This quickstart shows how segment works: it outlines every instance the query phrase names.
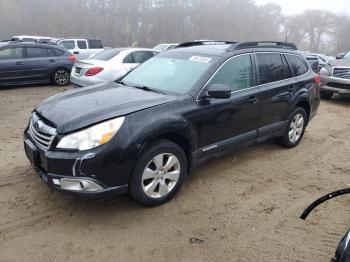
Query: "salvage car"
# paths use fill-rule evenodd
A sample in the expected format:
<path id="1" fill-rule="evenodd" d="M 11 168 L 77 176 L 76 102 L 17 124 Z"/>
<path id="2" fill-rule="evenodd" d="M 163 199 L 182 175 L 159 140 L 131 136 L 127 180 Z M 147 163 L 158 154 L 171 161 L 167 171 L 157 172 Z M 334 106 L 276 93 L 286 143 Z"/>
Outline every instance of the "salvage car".
<path id="1" fill-rule="evenodd" d="M 115 82 L 65 92 L 50 98 L 40 104 L 34 109 L 24 134 L 24 149 L 31 164 L 45 183 L 57 190 L 90 197 L 104 197 L 128 192 L 135 201 L 146 206 L 155 206 L 170 200 L 180 188 L 189 172 L 201 163 L 241 147 L 271 139 L 288 148 L 296 147 L 303 138 L 306 126 L 316 114 L 320 102 L 319 91 L 320 79 L 294 45 L 289 43 L 271 42 L 223 43 L 217 44 L 208 44 L 189 46 L 161 53 L 142 64 Z"/>
<path id="2" fill-rule="evenodd" d="M 26 42 L 10 41 L 0 43 L 0 86 L 9 85 L 44 83 L 53 83 L 56 85 L 63 86 L 68 84 L 70 79 L 70 72 L 76 57 L 61 47 L 56 46 L 31 42 Z"/>
<path id="3" fill-rule="evenodd" d="M 342 95 L 350 95 L 350 50 L 342 59 L 338 59 L 330 62 L 322 68 L 320 72 L 322 84 L 321 89 L 321 97 L 325 99 L 331 99 L 334 93 Z"/>
<path id="4" fill-rule="evenodd" d="M 71 84 L 75 87 L 83 87 L 108 82 L 114 81 L 124 75 L 131 70 L 135 68 L 140 64 L 151 58 L 159 52 L 150 49 L 140 48 L 117 48 L 113 49 L 109 49 L 94 56 L 90 59 L 75 61 L 71 75 Z"/>

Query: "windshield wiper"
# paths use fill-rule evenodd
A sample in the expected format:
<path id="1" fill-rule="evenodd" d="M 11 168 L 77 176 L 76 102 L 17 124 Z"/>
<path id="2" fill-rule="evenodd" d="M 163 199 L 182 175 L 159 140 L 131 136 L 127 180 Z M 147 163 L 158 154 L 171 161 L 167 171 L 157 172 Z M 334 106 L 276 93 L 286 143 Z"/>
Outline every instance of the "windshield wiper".
<path id="1" fill-rule="evenodd" d="M 119 81 L 115 81 L 115 82 L 124 86 L 127 86 L 125 82 L 122 80 L 117 80 Z"/>
<path id="2" fill-rule="evenodd" d="M 130 86 L 132 87 L 146 91 L 155 92 L 157 93 L 166 94 L 166 93 L 160 90 L 151 88 L 147 86 L 137 85 L 132 85 L 134 86 Z"/>

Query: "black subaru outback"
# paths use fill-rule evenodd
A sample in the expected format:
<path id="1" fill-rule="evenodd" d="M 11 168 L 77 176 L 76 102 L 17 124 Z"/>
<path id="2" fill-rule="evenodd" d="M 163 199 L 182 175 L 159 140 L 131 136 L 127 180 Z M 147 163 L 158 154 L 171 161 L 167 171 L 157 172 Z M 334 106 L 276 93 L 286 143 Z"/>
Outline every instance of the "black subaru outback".
<path id="1" fill-rule="evenodd" d="M 172 198 L 181 186 L 190 170 L 204 161 L 239 147 L 273 138 L 288 149 L 298 145 L 310 120 L 315 116 L 320 100 L 319 88 L 320 78 L 313 72 L 305 59 L 296 49 L 294 44 L 275 42 L 232 43 L 228 42 L 194 42 L 180 45 L 175 49 L 158 55 L 138 67 L 117 81 L 80 90 L 73 90 L 51 97 L 36 107 L 32 114 L 24 136 L 25 151 L 31 163 L 43 181 L 55 189 L 87 196 L 100 197 L 128 192 L 139 203 L 149 206 L 161 204 Z"/>

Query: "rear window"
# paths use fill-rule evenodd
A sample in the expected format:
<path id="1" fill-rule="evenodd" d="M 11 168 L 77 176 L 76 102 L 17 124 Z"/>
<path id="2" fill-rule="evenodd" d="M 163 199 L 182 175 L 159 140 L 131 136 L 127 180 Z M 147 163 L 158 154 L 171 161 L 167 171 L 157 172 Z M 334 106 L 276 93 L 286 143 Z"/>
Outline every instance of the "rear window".
<path id="1" fill-rule="evenodd" d="M 100 53 L 99 53 L 92 58 L 92 59 L 96 60 L 107 61 L 111 59 L 120 53 L 122 51 L 119 49 L 112 49 L 104 51 Z"/>
<path id="2" fill-rule="evenodd" d="M 48 52 L 49 57 L 52 57 L 61 56 L 65 54 L 65 52 L 59 49 L 54 48 L 50 48 L 49 47 Z"/>
<path id="3" fill-rule="evenodd" d="M 93 40 L 88 40 L 89 44 L 89 49 L 102 49 L 103 47 L 102 41 L 97 39 L 91 39 Z"/>
<path id="4" fill-rule="evenodd" d="M 305 64 L 302 59 L 298 56 L 297 55 L 293 55 L 287 54 L 286 56 L 292 69 L 292 70 L 296 76 L 299 76 L 305 74 L 308 70 L 307 66 Z"/>
<path id="5" fill-rule="evenodd" d="M 259 68 L 260 84 L 264 84 L 274 82 L 281 80 L 285 78 L 284 73 L 285 75 L 285 72 L 281 56 L 279 53 L 258 53 L 260 54 L 256 54 L 257 62 L 259 66 Z"/>

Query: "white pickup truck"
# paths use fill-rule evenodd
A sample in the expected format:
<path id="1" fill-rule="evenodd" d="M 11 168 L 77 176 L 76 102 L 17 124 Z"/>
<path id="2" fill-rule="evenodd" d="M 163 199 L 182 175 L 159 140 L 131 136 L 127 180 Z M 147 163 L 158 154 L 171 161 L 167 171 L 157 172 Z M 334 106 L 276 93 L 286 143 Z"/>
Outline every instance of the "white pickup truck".
<path id="1" fill-rule="evenodd" d="M 69 38 L 65 39 L 58 39 L 56 44 L 65 48 L 77 57 L 78 60 L 86 59 L 93 55 L 97 54 L 105 50 L 104 49 L 104 48 L 101 40 L 97 39 L 83 38 Z"/>

